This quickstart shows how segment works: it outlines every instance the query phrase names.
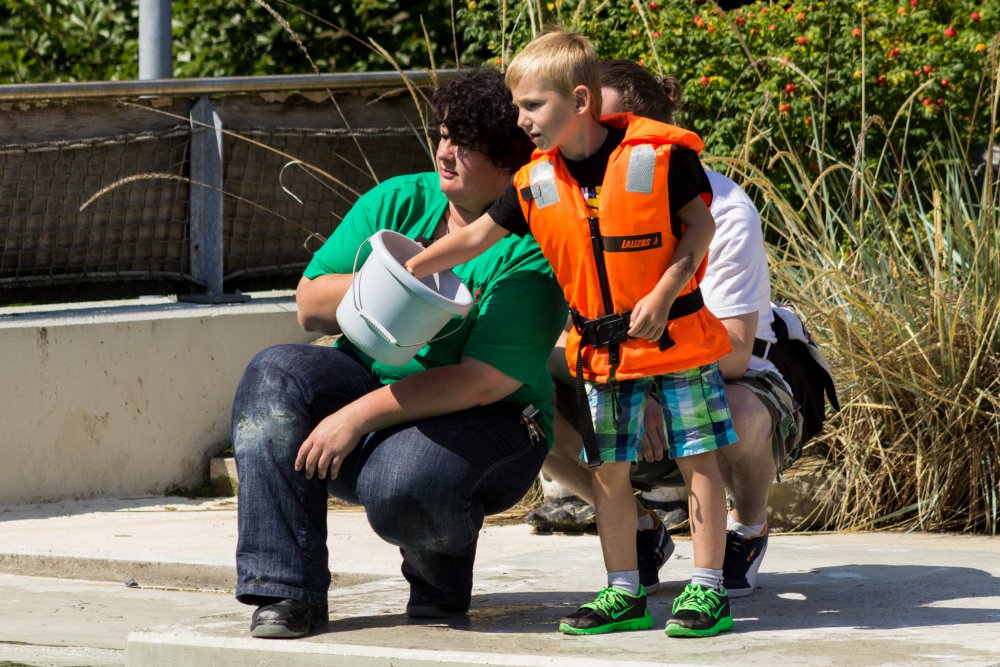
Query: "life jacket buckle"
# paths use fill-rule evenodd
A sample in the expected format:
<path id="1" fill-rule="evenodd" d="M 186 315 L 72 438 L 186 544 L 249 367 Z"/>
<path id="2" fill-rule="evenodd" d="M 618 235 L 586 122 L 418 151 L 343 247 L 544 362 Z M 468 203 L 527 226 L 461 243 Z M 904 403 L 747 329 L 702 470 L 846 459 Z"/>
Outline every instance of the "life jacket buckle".
<path id="1" fill-rule="evenodd" d="M 576 311 L 572 311 L 574 325 L 581 337 L 581 345 L 590 345 L 596 348 L 600 348 L 622 343 L 628 340 L 628 330 L 630 326 L 630 310 L 623 313 L 615 313 L 591 319 L 582 316 Z"/>

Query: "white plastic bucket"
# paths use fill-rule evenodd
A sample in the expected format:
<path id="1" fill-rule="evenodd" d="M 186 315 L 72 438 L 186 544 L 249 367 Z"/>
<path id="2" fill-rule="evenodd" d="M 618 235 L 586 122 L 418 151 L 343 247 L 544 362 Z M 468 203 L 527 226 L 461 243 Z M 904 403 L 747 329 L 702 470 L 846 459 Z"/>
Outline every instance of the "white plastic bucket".
<path id="1" fill-rule="evenodd" d="M 337 309 L 337 321 L 345 336 L 365 354 L 389 365 L 399 366 L 406 363 L 455 316 L 464 317 L 472 307 L 472 296 L 468 289 L 452 271 L 439 272 L 418 280 L 402 267 L 403 263 L 424 249 L 421 245 L 401 234 L 388 230 L 380 230 L 368 239 L 373 250 L 359 271 L 355 271 L 352 283 Z"/>

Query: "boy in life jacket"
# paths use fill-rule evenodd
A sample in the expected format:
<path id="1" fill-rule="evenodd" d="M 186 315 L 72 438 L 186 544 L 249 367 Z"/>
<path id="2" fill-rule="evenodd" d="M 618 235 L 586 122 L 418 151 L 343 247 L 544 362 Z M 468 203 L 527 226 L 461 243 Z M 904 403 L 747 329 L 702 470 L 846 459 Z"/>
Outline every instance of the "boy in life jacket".
<path id="1" fill-rule="evenodd" d="M 418 278 L 464 263 L 509 233 L 534 235 L 550 264 L 570 306 L 575 326 L 567 341 L 567 358 L 588 403 L 592 421 L 586 424 L 584 461 L 595 466 L 593 492 L 608 584 L 595 598 L 561 621 L 559 630 L 572 635 L 652 628 L 653 623 L 638 572 L 635 543 L 637 519 L 628 472 L 641 451 L 645 401 L 658 399 L 665 415 L 670 454 L 676 460 L 688 487 L 694 560 L 692 581 L 675 601 L 665 631 L 668 636 L 711 636 L 734 627 L 728 596 L 722 583 L 726 533 L 726 498 L 715 450 L 736 441 L 717 361 L 732 349 L 725 327 L 704 307 L 698 287 L 715 224 L 706 204 L 712 192 L 696 154 L 703 146 L 695 133 L 628 114 L 601 117 L 599 62 L 590 41 L 574 33 L 552 32 L 533 40 L 511 63 L 505 79 L 519 110 L 518 123 L 537 146 L 531 162 L 516 173 L 509 188 L 484 216 L 417 255 L 404 265 Z"/>

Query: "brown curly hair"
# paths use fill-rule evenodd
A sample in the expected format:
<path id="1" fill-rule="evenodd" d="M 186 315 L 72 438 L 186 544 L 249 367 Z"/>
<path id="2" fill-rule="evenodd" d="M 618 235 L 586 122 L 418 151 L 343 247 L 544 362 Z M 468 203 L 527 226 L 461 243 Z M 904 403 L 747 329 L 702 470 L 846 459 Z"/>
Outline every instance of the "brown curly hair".
<path id="1" fill-rule="evenodd" d="M 433 96 L 432 105 L 439 124 L 444 127 L 449 138 L 455 145 L 483 152 L 495 166 L 515 171 L 529 161 L 534 145 L 522 129 L 517 126 L 518 111 L 513 103 L 511 94 L 504 82 L 504 76 L 498 71 L 486 68 L 463 69 L 459 74 L 442 85 Z"/>
<path id="2" fill-rule="evenodd" d="M 631 112 L 637 115 L 672 124 L 674 113 L 681 108 L 681 86 L 673 76 L 656 76 L 640 65 L 630 60 L 618 59 L 610 59 L 600 61 L 601 85 L 615 90 L 619 93 L 622 112 Z"/>

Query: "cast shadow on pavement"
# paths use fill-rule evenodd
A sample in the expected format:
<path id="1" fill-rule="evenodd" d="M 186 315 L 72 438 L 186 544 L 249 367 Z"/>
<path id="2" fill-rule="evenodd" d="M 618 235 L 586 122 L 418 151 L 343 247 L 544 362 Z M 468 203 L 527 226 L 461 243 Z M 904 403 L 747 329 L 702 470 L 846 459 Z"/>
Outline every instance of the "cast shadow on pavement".
<path id="1" fill-rule="evenodd" d="M 864 564 L 817 568 L 811 571 L 761 574 L 759 587 L 753 596 L 732 600 L 733 614 L 740 632 L 771 632 L 785 630 L 845 627 L 882 630 L 968 624 L 1000 624 L 1000 579 L 982 570 L 960 567 Z M 409 619 L 403 614 L 361 616 L 332 620 L 325 633 L 416 625 L 440 626 L 477 633 L 531 634 L 556 632 L 559 619 L 593 597 L 595 591 L 493 593 L 474 595 L 469 616 L 455 619 Z M 660 591 L 648 600 L 658 627 L 667 621 L 673 599 L 681 591 L 681 582 L 665 582 Z"/>

